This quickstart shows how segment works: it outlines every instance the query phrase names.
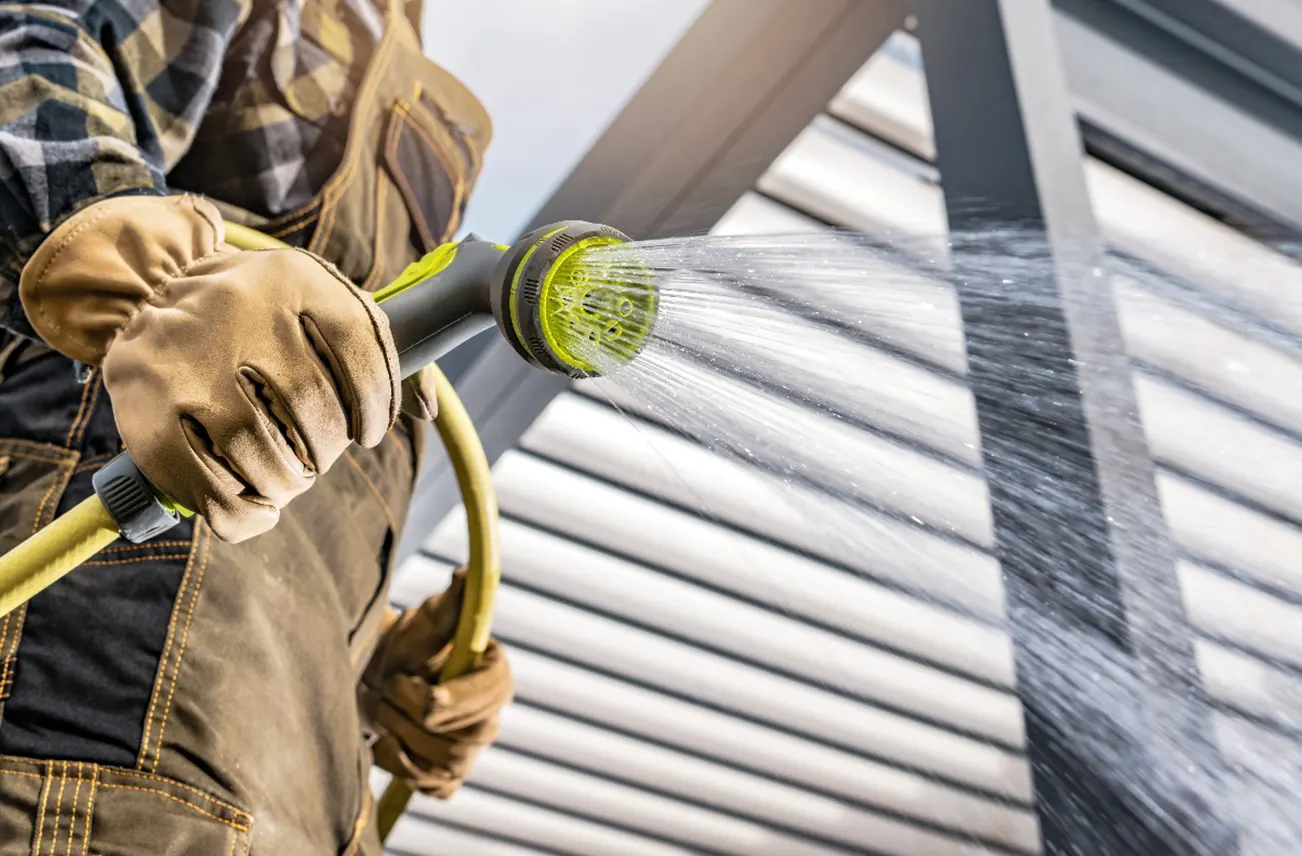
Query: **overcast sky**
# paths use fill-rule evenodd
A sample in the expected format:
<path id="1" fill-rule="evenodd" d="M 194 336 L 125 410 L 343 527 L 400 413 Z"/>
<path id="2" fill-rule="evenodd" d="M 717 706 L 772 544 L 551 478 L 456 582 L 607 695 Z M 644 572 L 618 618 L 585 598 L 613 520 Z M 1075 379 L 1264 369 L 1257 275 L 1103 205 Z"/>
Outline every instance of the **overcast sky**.
<path id="1" fill-rule="evenodd" d="M 494 121 L 495 136 L 467 215 L 466 227 L 494 240 L 511 241 L 584 153 L 703 7 L 708 0 L 426 0 L 424 41 L 428 55 L 464 81 L 486 105 Z M 548 89 L 547 81 L 564 81 L 564 88 Z"/>

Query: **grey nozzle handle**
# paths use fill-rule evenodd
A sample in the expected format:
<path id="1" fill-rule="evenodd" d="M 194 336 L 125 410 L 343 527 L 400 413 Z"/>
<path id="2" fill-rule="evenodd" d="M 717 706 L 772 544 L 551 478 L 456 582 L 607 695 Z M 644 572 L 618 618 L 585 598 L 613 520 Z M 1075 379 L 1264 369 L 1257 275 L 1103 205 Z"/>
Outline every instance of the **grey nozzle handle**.
<path id="1" fill-rule="evenodd" d="M 498 245 L 471 236 L 457 244 L 454 258 L 443 270 L 378 303 L 389 320 L 391 332 L 398 350 L 401 374 L 405 379 L 480 332 L 494 325 L 490 299 L 495 269 L 504 252 Z"/>

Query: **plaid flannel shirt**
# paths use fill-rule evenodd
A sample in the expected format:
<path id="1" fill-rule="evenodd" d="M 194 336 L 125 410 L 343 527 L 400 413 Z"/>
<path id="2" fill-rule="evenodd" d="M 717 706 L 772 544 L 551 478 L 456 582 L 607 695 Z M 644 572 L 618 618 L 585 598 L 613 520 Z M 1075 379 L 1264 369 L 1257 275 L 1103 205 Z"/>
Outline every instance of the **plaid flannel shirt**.
<path id="1" fill-rule="evenodd" d="M 163 194 L 176 190 L 201 193 L 268 217 L 284 215 L 310 202 L 343 157 L 351 98 L 383 31 L 383 0 L 50 0 L 44 3 L 0 3 L 0 326 L 32 336 L 17 297 L 17 278 L 29 254 L 59 222 L 94 201 L 122 194 Z"/>

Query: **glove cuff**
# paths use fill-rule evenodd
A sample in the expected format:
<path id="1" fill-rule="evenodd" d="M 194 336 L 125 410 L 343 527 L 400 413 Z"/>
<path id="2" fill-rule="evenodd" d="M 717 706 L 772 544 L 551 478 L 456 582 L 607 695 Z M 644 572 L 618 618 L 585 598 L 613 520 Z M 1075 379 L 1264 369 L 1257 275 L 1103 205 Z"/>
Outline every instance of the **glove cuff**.
<path id="1" fill-rule="evenodd" d="M 44 240 L 23 268 L 19 284 L 19 296 L 34 331 L 58 352 L 88 365 L 98 365 L 122 327 L 170 281 L 219 251 L 225 237 L 221 216 L 214 204 L 194 195 L 166 197 L 146 196 L 117 197 L 97 202 L 67 219 Z"/>

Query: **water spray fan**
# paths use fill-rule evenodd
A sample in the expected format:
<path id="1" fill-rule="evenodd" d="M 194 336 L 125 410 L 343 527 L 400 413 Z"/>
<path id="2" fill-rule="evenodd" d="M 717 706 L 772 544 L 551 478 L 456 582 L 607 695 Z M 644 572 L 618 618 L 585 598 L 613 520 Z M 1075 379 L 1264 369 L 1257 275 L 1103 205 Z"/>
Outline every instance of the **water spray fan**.
<path id="1" fill-rule="evenodd" d="M 579 379 L 608 374 L 635 359 L 651 334 L 658 305 L 656 288 L 644 270 L 610 260 L 609 249 L 630 239 L 610 227 L 579 221 L 565 221 L 535 230 L 509 247 L 473 236 L 435 249 L 373 295 L 390 322 L 403 378 L 411 377 L 473 336 L 495 325 L 522 359 L 543 370 Z M 132 543 L 147 543 L 191 514 L 155 489 L 125 451 L 94 475 L 94 494 L 0 558 L 0 615 L 7 615 L 120 537 Z M 470 552 L 463 605 L 450 656 L 439 678 L 444 680 L 467 672 L 487 646 L 500 564 L 497 542 L 497 508 L 486 457 L 470 418 L 447 379 L 436 372 L 438 414 L 435 423 L 458 479 L 470 529 Z M 402 786 L 390 786 L 377 808 L 379 832 L 385 838 L 411 794 Z M 251 229 L 227 223 L 227 242 L 243 249 L 267 249 L 284 245 Z"/>

